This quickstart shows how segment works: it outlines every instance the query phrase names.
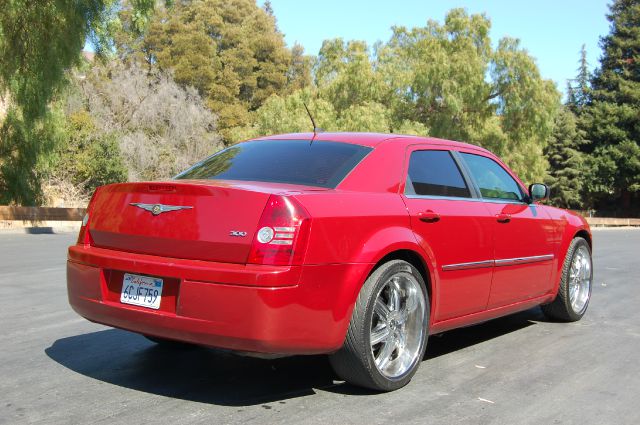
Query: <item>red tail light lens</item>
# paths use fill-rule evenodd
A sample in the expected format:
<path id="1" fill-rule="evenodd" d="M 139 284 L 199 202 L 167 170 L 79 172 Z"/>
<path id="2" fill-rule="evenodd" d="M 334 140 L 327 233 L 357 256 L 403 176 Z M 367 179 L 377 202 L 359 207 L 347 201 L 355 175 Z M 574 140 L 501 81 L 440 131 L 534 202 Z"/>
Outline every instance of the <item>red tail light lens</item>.
<path id="1" fill-rule="evenodd" d="M 97 188 L 91 198 L 88 205 L 84 216 L 82 222 L 77 241 L 77 244 L 82 244 L 89 245 L 93 242 L 90 235 L 89 229 L 90 213 L 91 207 L 94 200 L 100 188 Z"/>
<path id="2" fill-rule="evenodd" d="M 301 204 L 291 197 L 275 195 L 271 195 L 261 216 L 248 259 L 248 263 L 272 265 L 298 265 L 302 263 L 306 249 L 310 226 L 310 216 Z"/>

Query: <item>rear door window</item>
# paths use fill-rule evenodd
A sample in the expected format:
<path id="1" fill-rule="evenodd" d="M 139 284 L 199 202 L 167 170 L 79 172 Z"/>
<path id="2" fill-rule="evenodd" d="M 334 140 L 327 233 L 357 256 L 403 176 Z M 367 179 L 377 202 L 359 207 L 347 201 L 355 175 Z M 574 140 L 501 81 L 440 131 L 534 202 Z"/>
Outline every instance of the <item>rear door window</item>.
<path id="1" fill-rule="evenodd" d="M 489 199 L 496 199 L 516 201 L 523 201 L 523 195 L 519 185 L 504 168 L 492 159 L 478 155 L 466 153 L 461 154 L 471 174 L 478 186 L 482 197 Z"/>
<path id="2" fill-rule="evenodd" d="M 264 140 L 240 143 L 223 150 L 211 156 L 178 175 L 175 179 L 216 179 L 284 183 L 331 188 L 335 188 L 347 175 L 373 148 L 347 143 L 320 141 L 311 143 L 307 140 Z"/>
<path id="3" fill-rule="evenodd" d="M 463 177 L 461 172 L 449 151 L 437 150 L 419 150 L 411 153 L 408 174 L 405 189 L 405 194 L 410 195 L 459 197 L 470 198 L 471 193 Z"/>

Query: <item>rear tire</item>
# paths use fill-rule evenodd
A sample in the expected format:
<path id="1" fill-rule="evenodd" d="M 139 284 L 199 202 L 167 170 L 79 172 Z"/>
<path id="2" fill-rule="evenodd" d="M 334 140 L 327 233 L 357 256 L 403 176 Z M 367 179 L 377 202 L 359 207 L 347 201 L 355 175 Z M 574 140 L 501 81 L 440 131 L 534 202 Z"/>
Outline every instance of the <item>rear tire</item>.
<path id="1" fill-rule="evenodd" d="M 542 310 L 547 318 L 558 321 L 567 322 L 572 322 L 580 320 L 586 312 L 591 295 L 593 276 L 592 260 L 590 246 L 584 238 L 580 237 L 574 238 L 569 246 L 563 265 L 562 274 L 557 296 L 555 300 L 549 304 L 541 306 Z"/>
<path id="2" fill-rule="evenodd" d="M 430 307 L 424 280 L 418 270 L 410 264 L 401 260 L 392 260 L 382 265 L 371 274 L 364 284 L 356 302 L 343 347 L 329 357 L 333 369 L 341 378 L 351 384 L 379 391 L 391 391 L 405 386 L 415 374 L 423 358 L 427 340 Z"/>

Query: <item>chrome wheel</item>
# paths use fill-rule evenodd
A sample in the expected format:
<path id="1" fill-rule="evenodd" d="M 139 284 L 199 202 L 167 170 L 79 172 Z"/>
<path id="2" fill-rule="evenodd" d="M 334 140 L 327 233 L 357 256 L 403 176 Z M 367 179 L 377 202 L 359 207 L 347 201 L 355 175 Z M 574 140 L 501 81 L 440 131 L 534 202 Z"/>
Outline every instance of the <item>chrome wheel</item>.
<path id="1" fill-rule="evenodd" d="M 584 246 L 580 246 L 576 251 L 573 257 L 569 273 L 569 299 L 571 307 L 576 314 L 582 314 L 586 308 L 590 297 L 592 278 L 592 270 L 591 257 L 588 248 Z"/>
<path id="2" fill-rule="evenodd" d="M 421 351 L 421 347 L 425 330 L 425 298 L 421 286 L 412 274 L 405 272 L 399 272 L 390 277 L 380 289 L 376 298 L 370 328 L 369 340 L 375 364 L 379 372 L 387 378 L 396 378 L 401 376 L 411 369 Z"/>

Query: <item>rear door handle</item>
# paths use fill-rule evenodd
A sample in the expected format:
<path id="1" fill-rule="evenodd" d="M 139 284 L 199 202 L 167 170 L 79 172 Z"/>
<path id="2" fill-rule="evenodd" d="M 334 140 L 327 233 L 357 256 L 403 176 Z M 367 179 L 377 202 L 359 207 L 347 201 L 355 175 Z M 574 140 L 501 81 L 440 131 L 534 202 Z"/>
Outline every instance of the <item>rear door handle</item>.
<path id="1" fill-rule="evenodd" d="M 496 215 L 496 218 L 499 223 L 509 223 L 511 220 L 511 215 L 507 214 L 500 214 Z"/>
<path id="2" fill-rule="evenodd" d="M 431 223 L 438 222 L 440 219 L 440 215 L 430 210 L 424 212 L 422 212 L 418 214 L 419 221 L 420 220 L 424 222 Z"/>

